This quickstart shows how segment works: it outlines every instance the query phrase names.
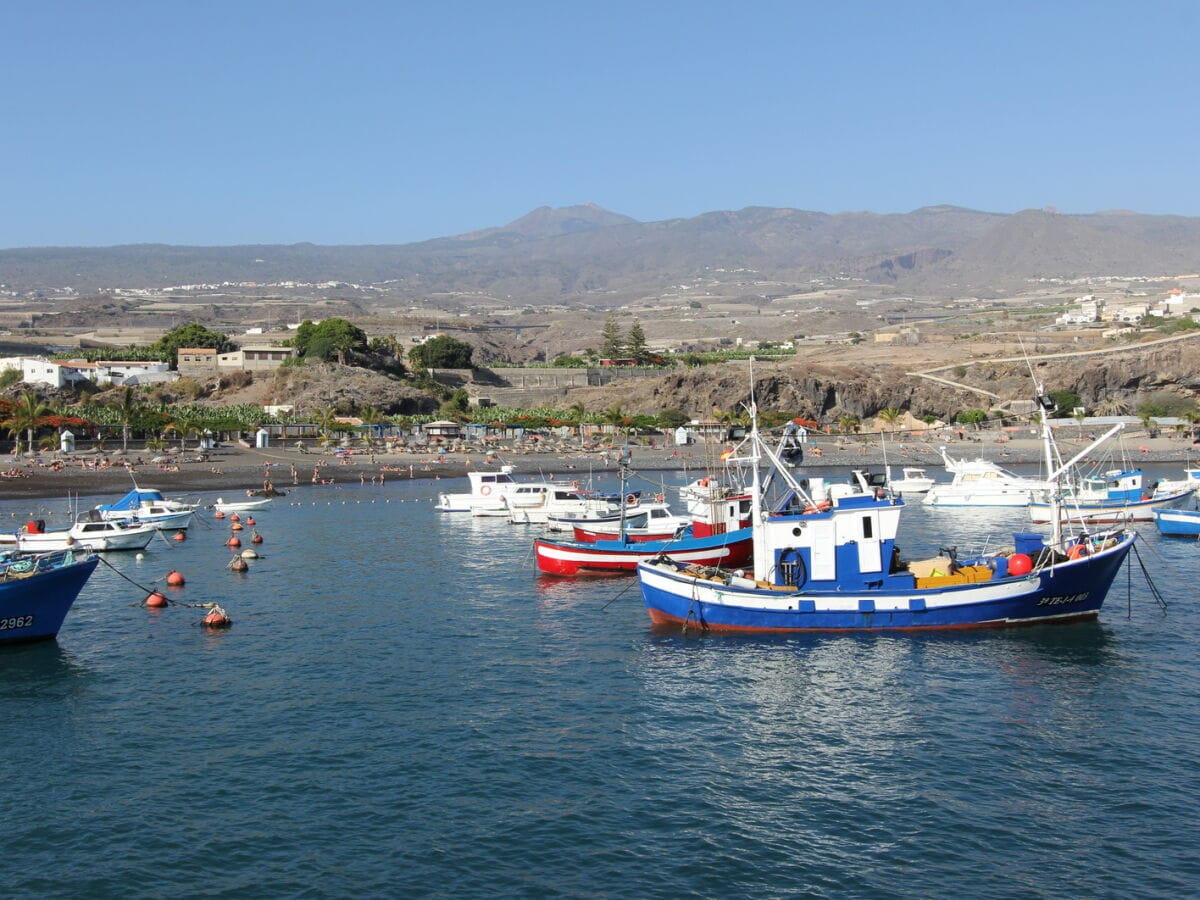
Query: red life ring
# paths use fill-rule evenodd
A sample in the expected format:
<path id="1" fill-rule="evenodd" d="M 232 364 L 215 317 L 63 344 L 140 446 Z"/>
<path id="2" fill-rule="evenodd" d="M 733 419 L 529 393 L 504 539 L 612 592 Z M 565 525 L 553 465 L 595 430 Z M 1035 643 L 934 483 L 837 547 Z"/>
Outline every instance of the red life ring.
<path id="1" fill-rule="evenodd" d="M 626 496 L 626 502 L 627 506 L 633 506 L 638 504 L 638 498 L 635 494 L 631 493 Z"/>
<path id="2" fill-rule="evenodd" d="M 486 496 L 490 495 L 491 491 L 491 486 L 486 484 L 480 487 L 480 493 L 482 496 Z"/>
<path id="3" fill-rule="evenodd" d="M 1067 554 L 1069 560 L 1076 560 L 1085 557 L 1088 552 L 1086 546 L 1082 544 L 1074 544 L 1068 549 Z"/>

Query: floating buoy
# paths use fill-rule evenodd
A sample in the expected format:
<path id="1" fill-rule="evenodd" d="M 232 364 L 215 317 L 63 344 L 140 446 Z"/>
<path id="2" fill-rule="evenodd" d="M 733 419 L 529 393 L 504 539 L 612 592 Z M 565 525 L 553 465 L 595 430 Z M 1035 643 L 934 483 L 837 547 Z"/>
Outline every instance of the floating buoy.
<path id="1" fill-rule="evenodd" d="M 182 542 L 186 540 L 186 532 L 180 531 L 175 533 L 174 538 L 175 542 Z"/>
<path id="2" fill-rule="evenodd" d="M 144 560 L 144 554 L 140 552 L 136 553 L 135 558 L 138 562 Z"/>
<path id="3" fill-rule="evenodd" d="M 212 608 L 203 618 L 203 623 L 206 627 L 213 628 L 226 628 L 232 625 L 232 621 L 224 609 L 218 605 L 214 604 Z"/>
<path id="4" fill-rule="evenodd" d="M 235 521 L 231 526 L 231 530 L 236 532 L 243 530 L 243 526 L 238 522 Z"/>
<path id="5" fill-rule="evenodd" d="M 254 559 L 258 558 L 258 554 L 253 548 L 247 548 L 242 550 L 240 556 L 244 559 Z"/>
<path id="6" fill-rule="evenodd" d="M 263 542 L 263 538 L 256 530 L 251 537 L 251 542 L 255 544 L 260 544 Z"/>
<path id="7" fill-rule="evenodd" d="M 1032 571 L 1033 565 L 1033 561 L 1029 555 L 1022 553 L 1013 553 L 1008 558 L 1008 574 L 1015 576 L 1020 576 L 1025 575 Z"/>
<path id="8" fill-rule="evenodd" d="M 179 572 L 175 570 L 171 570 L 166 577 L 166 583 L 171 586 L 181 586 L 185 584 L 185 577 Z"/>
<path id="9" fill-rule="evenodd" d="M 225 513 L 219 509 L 215 512 L 214 517 L 218 519 L 222 519 L 225 518 Z"/>
<path id="10" fill-rule="evenodd" d="M 166 596 L 160 592 L 154 591 L 147 596 L 144 601 L 144 605 L 148 608 L 162 608 L 168 606 L 168 601 Z"/>
<path id="11" fill-rule="evenodd" d="M 240 547 L 241 543 L 240 539 L 236 536 L 231 536 L 226 543 L 230 547 Z"/>
<path id="12" fill-rule="evenodd" d="M 230 515 L 230 522 L 240 522 L 240 516 L 235 512 Z"/>
<path id="13" fill-rule="evenodd" d="M 238 572 L 244 572 L 248 571 L 249 567 L 248 563 L 238 555 L 231 560 L 230 567 L 231 571 Z"/>
<path id="14" fill-rule="evenodd" d="M 245 525 L 253 527 L 256 523 L 255 520 L 251 515 L 244 520 Z"/>

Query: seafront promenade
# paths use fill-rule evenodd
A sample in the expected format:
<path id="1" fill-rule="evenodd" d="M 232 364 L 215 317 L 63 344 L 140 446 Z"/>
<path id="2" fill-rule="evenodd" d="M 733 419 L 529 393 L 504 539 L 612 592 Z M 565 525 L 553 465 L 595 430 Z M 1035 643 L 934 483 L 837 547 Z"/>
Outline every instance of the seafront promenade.
<path id="1" fill-rule="evenodd" d="M 194 451 L 163 455 L 132 447 L 124 454 L 21 455 L 0 458 L 0 499 L 95 495 L 127 490 L 132 482 L 170 492 L 261 490 L 267 484 L 282 492 L 294 487 L 378 483 L 400 480 L 462 477 L 469 470 L 511 463 L 519 476 L 582 475 L 616 470 L 619 448 L 583 449 L 566 446 L 528 443 L 521 446 L 440 451 L 431 448 L 377 449 L 296 449 L 292 446 L 257 449 L 231 445 L 207 451 L 203 459 Z M 927 437 L 905 440 L 888 436 L 885 450 L 878 437 L 814 435 L 805 446 L 805 464 L 817 466 L 881 467 L 886 461 L 896 472 L 904 465 L 929 467 L 934 478 L 943 470 L 938 441 Z M 1200 461 L 1200 446 L 1179 435 L 1149 437 L 1135 430 L 1110 443 L 1106 458 L 1134 463 L 1191 463 Z M 630 448 L 634 470 L 704 470 L 714 467 L 727 444 L 674 446 L 656 441 L 656 446 L 636 444 Z M 995 439 L 966 437 L 944 442 L 952 457 L 985 457 L 1003 465 L 1041 463 L 1042 443 L 1033 437 Z M 1089 437 L 1064 433 L 1057 436 L 1064 460 L 1089 444 Z"/>

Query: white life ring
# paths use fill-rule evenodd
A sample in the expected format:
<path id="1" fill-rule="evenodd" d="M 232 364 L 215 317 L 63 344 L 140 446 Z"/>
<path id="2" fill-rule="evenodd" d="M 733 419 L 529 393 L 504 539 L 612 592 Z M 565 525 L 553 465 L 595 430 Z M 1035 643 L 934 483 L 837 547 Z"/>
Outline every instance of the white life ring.
<path id="1" fill-rule="evenodd" d="M 486 496 L 490 495 L 491 491 L 491 486 L 486 484 L 480 487 L 480 493 L 482 496 Z"/>

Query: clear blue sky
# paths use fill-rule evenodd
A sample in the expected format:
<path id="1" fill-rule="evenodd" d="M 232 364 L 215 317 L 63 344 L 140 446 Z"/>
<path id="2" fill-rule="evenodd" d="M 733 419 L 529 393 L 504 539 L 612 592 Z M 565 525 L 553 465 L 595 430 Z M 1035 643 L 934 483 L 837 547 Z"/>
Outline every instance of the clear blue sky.
<path id="1" fill-rule="evenodd" d="M 1121 208 L 1200 216 L 1199 4 L 1192 2 L 702 2 L 294 2 L 6 0 L 2 17 L 0 116 L 0 247 L 158 242 L 182 244 L 408 242 L 503 224 L 538 206 L 592 202 L 645 221 L 755 205 L 896 213 L 939 202 L 1003 212 L 1050 205 L 1069 213 Z"/>

